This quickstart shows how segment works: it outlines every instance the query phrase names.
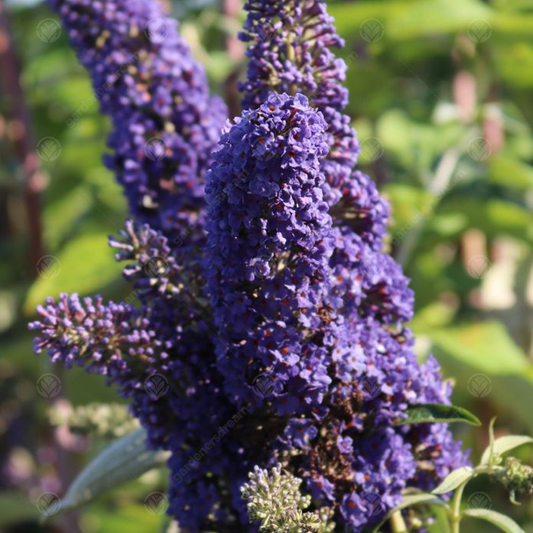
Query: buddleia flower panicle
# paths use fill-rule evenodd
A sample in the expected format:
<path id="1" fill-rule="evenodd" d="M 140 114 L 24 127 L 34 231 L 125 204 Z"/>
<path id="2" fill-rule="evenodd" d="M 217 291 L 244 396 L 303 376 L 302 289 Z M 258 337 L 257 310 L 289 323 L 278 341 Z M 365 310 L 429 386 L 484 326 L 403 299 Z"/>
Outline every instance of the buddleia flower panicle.
<path id="1" fill-rule="evenodd" d="M 257 110 L 248 111 L 223 133 L 214 162 L 207 177 L 206 190 L 209 220 L 206 259 L 206 275 L 211 293 L 215 324 L 219 335 L 219 368 L 226 378 L 228 392 L 239 399 L 265 403 L 254 392 L 254 379 L 271 380 L 273 397 L 280 415 L 301 411 L 304 402 L 319 403 L 330 380 L 324 363 L 329 351 L 313 338 L 314 331 L 319 336 L 320 312 L 327 315 L 328 309 L 322 306 L 329 258 L 332 250 L 331 223 L 321 189 L 324 177 L 320 170 L 320 160 L 327 154 L 326 125 L 322 114 L 310 108 L 306 97 L 271 94 Z M 309 366 L 305 380 L 299 375 Z"/>
<path id="2" fill-rule="evenodd" d="M 206 304 L 202 289 L 204 284 L 201 269 L 201 263 L 192 251 L 190 246 L 182 246 L 183 240 L 178 236 L 170 239 L 146 224 L 139 224 L 130 219 L 126 221 L 124 229 L 119 231 L 117 236 L 109 236 L 109 245 L 118 251 L 115 256 L 117 261 L 127 263 L 123 270 L 124 278 L 132 284 L 137 299 L 147 305 L 155 305 L 172 309 L 172 314 L 183 320 L 191 309 L 200 314 Z M 177 312 L 181 309 L 182 313 Z"/>
<path id="3" fill-rule="evenodd" d="M 45 305 L 38 306 L 37 311 L 41 316 L 41 320 L 30 323 L 29 329 L 38 333 L 34 343 L 36 353 L 46 350 L 53 362 L 63 362 L 68 369 L 74 365 L 87 366 L 91 372 L 118 377 L 128 366 L 127 358 L 132 364 L 144 360 L 152 360 L 159 344 L 154 333 L 147 328 L 148 321 L 129 304 L 109 302 L 105 304 L 100 296 L 80 299 L 77 294 L 68 295 L 63 292 L 57 302 L 52 298 L 47 298 Z"/>
<path id="4" fill-rule="evenodd" d="M 348 94 L 342 85 L 347 67 L 331 51 L 343 45 L 321 0 L 248 0 L 243 40 L 249 43 L 247 80 L 243 82 L 244 112 L 220 131 L 224 107 L 208 93 L 205 75 L 177 34 L 176 26 L 152 0 L 51 0 L 62 17 L 83 64 L 89 69 L 103 110 L 112 120 L 109 164 L 126 190 L 132 218 L 111 242 L 133 289 L 126 304 L 65 295 L 38 308 L 41 318 L 29 326 L 36 332 L 35 351 L 47 351 L 54 363 L 79 364 L 115 383 L 148 434 L 148 446 L 170 450 L 169 512 L 186 531 L 247 531 L 249 514 L 267 531 L 328 533 L 332 528 L 357 533 L 371 529 L 401 500 L 404 489 L 432 490 L 449 472 L 469 462 L 445 423 L 398 426 L 411 406 L 427 403 L 450 404 L 451 389 L 432 356 L 420 365 L 413 350 L 414 338 L 406 324 L 413 316 L 413 294 L 399 264 L 382 251 L 388 208 L 370 179 L 355 168 L 359 146 L 345 109 Z"/>
<path id="5" fill-rule="evenodd" d="M 248 14 L 241 37 L 248 46 L 246 54 L 249 59 L 246 81 L 241 83 L 240 88 L 243 93 L 243 107 L 252 109 L 262 104 L 270 92 L 295 94 L 299 92 L 308 96 L 311 105 L 322 111 L 328 126 L 329 155 L 321 162 L 326 179 L 323 186 L 325 198 L 331 207 L 335 207 L 331 214 L 336 225 L 347 225 L 357 230 L 362 239 L 374 249 L 380 249 L 388 215 L 388 205 L 379 195 L 373 181 L 360 171 L 353 171 L 360 149 L 355 131 L 350 125 L 350 117 L 344 113 L 348 100 L 348 91 L 343 85 L 348 67 L 342 59 L 335 57 L 333 50 L 344 47 L 344 42 L 337 34 L 323 0 L 248 0 L 244 7 Z"/>
<path id="6" fill-rule="evenodd" d="M 297 458 L 286 462 L 287 471 L 297 468 L 320 508 L 333 503 L 337 510 L 337 519 L 345 528 L 358 533 L 399 502 L 404 487 L 429 484 L 465 462 L 465 458 L 446 427 L 429 426 L 416 432 L 392 426 L 406 416 L 407 406 L 425 402 L 448 403 L 449 387 L 443 383 L 433 359 L 421 368 L 413 352 L 411 334 L 401 323 L 412 314 L 412 297 L 401 298 L 401 290 L 406 290 L 401 272 L 391 259 L 366 248 L 366 255 L 343 248 L 354 256 L 345 268 L 355 282 L 347 286 L 338 273 L 336 231 L 322 193 L 325 132 L 323 117 L 303 96 L 271 93 L 264 105 L 246 112 L 225 130 L 206 182 L 209 220 L 206 270 L 217 334 L 217 363 L 231 401 L 257 411 L 266 426 L 278 419 L 272 454 L 291 449 Z M 370 513 L 364 496 L 372 494 L 382 502 L 379 512 Z M 436 466 L 430 473 L 420 469 L 424 457 L 432 457 Z M 268 439 L 259 448 L 268 450 Z"/>
<path id="7" fill-rule="evenodd" d="M 226 108 L 220 99 L 210 95 L 205 73 L 201 65 L 193 59 L 189 48 L 178 34 L 176 21 L 164 14 L 160 3 L 152 0 L 49 0 L 51 5 L 59 14 L 81 62 L 88 70 L 103 113 L 111 118 L 112 128 L 107 144 L 112 152 L 104 160 L 123 187 L 128 201 L 131 214 L 168 234 L 186 231 L 188 227 L 202 227 L 203 178 L 210 161 L 210 154 L 218 139 L 220 129 L 226 117 Z M 74 115 L 70 120 L 74 122 L 81 117 Z"/>

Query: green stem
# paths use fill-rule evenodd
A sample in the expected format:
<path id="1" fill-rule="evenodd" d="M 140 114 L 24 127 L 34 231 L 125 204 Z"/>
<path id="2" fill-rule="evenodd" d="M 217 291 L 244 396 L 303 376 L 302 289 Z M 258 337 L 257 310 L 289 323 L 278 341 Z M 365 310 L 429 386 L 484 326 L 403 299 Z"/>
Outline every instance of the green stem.
<path id="1" fill-rule="evenodd" d="M 407 527 L 403 518 L 401 511 L 396 511 L 391 515 L 390 520 L 391 528 L 394 533 L 407 533 Z"/>
<path id="2" fill-rule="evenodd" d="M 293 46 L 293 34 L 289 31 L 287 39 L 287 58 L 291 63 L 295 64 L 296 60 L 295 54 L 295 50 Z M 295 83 L 291 83 L 289 89 L 290 94 L 294 96 L 297 91 L 297 87 Z"/>
<path id="3" fill-rule="evenodd" d="M 461 155 L 461 151 L 455 147 L 448 150 L 441 159 L 437 168 L 433 179 L 427 188 L 434 199 L 432 203 L 426 205 L 426 209 L 418 213 L 419 219 L 407 234 L 403 240 L 397 251 L 396 258 L 400 264 L 406 266 L 416 246 L 424 228 L 428 217 L 435 209 L 440 201 L 447 191 L 450 186 L 453 175 Z"/>
<path id="4" fill-rule="evenodd" d="M 455 492 L 452 501 L 451 515 L 452 529 L 452 533 L 460 533 L 461 507 L 461 502 L 463 493 L 468 481 L 458 487 Z"/>

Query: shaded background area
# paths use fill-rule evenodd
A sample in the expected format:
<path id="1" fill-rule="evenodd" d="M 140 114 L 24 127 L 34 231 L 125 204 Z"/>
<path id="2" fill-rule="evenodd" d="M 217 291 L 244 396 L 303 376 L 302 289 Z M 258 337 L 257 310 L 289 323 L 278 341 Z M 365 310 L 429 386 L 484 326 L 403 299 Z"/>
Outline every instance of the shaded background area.
<path id="1" fill-rule="evenodd" d="M 456 384 L 455 403 L 469 408 L 486 423 L 498 415 L 497 432 L 533 433 L 533 12 L 533 0 L 373 0 L 354 2 L 329 2 L 340 34 L 346 39 L 347 83 L 352 98 L 349 109 L 361 141 L 360 167 L 374 177 L 393 207 L 387 247 L 403 263 L 416 294 L 417 312 L 412 325 L 418 337 L 416 349 L 422 359 L 432 351 Z M 78 470 L 106 443 L 105 431 L 90 439 L 70 434 L 59 419 L 71 406 L 118 400 L 99 378 L 74 370 L 65 374 L 31 351 L 31 335 L 25 330 L 36 304 L 59 291 L 103 294 L 106 298 L 125 299 L 130 295 L 107 243 L 107 235 L 122 228 L 126 205 L 111 173 L 100 163 L 109 123 L 100 115 L 87 75 L 77 61 L 55 14 L 42 3 L 11 2 L 3 5 L 0 32 L 0 350 L 0 530 L 12 532 L 48 531 L 93 533 L 166 531 L 164 499 L 154 506 L 146 501 L 152 495 L 165 493 L 164 472 L 154 471 L 74 514 L 38 527 L 40 497 L 50 493 L 61 495 Z M 234 82 L 243 72 L 242 49 L 235 37 L 243 18 L 238 1 L 211 2 L 175 2 L 169 6 L 182 23 L 181 31 L 208 72 L 214 90 L 236 105 Z M 467 506 L 490 506 L 514 516 L 528 533 L 533 532 L 533 502 L 510 508 L 502 489 L 483 480 L 468 487 Z M 486 429 L 456 428 L 476 459 L 487 443 Z M 493 526 L 464 523 L 469 533 L 494 532 Z M 531 450 L 523 449 L 522 459 L 532 461 Z"/>

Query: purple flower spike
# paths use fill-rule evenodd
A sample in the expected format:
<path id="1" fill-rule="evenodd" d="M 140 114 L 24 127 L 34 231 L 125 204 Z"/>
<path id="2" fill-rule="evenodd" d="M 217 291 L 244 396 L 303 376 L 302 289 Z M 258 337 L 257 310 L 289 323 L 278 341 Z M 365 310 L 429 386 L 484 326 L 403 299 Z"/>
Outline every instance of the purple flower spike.
<path id="1" fill-rule="evenodd" d="M 313 338 L 313 331 L 318 335 L 329 311 L 324 300 L 329 269 L 328 262 L 332 252 L 332 234 L 331 221 L 321 187 L 324 181 L 319 163 L 328 150 L 325 133 L 326 124 L 321 114 L 309 107 L 306 97 L 272 94 L 258 110 L 245 112 L 221 137 L 221 149 L 215 153 L 215 161 L 207 177 L 206 191 L 209 217 L 206 274 L 212 296 L 214 319 L 222 341 L 219 346 L 219 367 L 226 379 L 228 392 L 240 400 L 254 401 L 260 405 L 274 400 L 280 413 L 300 412 L 304 405 L 320 403 L 330 381 L 325 368 L 330 349 Z"/>
<path id="2" fill-rule="evenodd" d="M 105 157 L 105 161 L 124 188 L 132 215 L 169 234 L 186 231 L 189 226 L 202 226 L 203 178 L 209 164 L 211 151 L 215 145 L 226 116 L 225 106 L 218 98 L 210 96 L 204 69 L 192 57 L 189 49 L 178 34 L 176 21 L 165 15 L 159 2 L 147 0 L 49 0 L 52 7 L 58 11 L 81 62 L 89 70 L 102 112 L 111 118 L 112 128 L 108 143 L 113 153 Z M 68 119 L 72 126 L 82 115 L 78 113 Z"/>
<path id="3" fill-rule="evenodd" d="M 247 514 L 240 490 L 250 472 L 275 466 L 301 478 L 312 499 L 312 509 L 332 517 L 336 529 L 354 533 L 370 530 L 400 501 L 405 488 L 431 489 L 451 471 L 469 462 L 445 424 L 398 425 L 411 406 L 429 403 L 449 404 L 451 391 L 433 357 L 421 365 L 414 354 L 412 333 L 405 325 L 413 316 L 413 294 L 399 264 L 381 251 L 389 209 L 369 177 L 354 169 L 360 146 L 346 114 L 347 92 L 342 85 L 347 67 L 330 51 L 343 45 L 321 0 L 248 0 L 243 40 L 250 43 L 248 77 L 242 85 L 245 111 L 219 133 L 225 111 L 219 100 L 209 97 L 205 75 L 177 34 L 176 26 L 152 0 L 51 0 L 64 21 L 81 61 L 90 71 L 102 110 L 113 120 L 107 162 L 125 188 L 133 218 L 110 242 L 134 291 L 127 297 L 134 305 L 63 295 L 37 308 L 41 318 L 29 326 L 36 332 L 35 351 L 47 351 L 53 362 L 83 366 L 115 383 L 148 433 L 148 446 L 170 450 L 169 512 L 186 531 L 248 531 Z M 203 179 L 208 210 L 203 209 Z"/>
<path id="4" fill-rule="evenodd" d="M 347 225 L 357 232 L 365 243 L 377 250 L 381 249 L 388 213 L 388 205 L 379 195 L 373 182 L 364 174 L 353 171 L 360 149 L 355 131 L 350 125 L 350 118 L 343 113 L 348 101 L 348 91 L 343 85 L 347 68 L 345 62 L 335 56 L 331 49 L 342 48 L 345 44 L 335 31 L 332 17 L 327 14 L 326 3 L 322 0 L 248 0 L 244 9 L 249 13 L 240 39 L 249 44 L 247 54 L 250 60 L 248 65 L 247 80 L 239 86 L 244 95 L 243 107 L 253 109 L 261 105 L 272 91 L 293 94 L 299 92 L 309 97 L 310 104 L 321 111 L 328 125 L 327 135 L 330 148 L 328 156 L 321 163 L 325 178 L 323 186 L 325 199 L 332 208 L 331 214 L 334 224 L 341 226 Z"/>

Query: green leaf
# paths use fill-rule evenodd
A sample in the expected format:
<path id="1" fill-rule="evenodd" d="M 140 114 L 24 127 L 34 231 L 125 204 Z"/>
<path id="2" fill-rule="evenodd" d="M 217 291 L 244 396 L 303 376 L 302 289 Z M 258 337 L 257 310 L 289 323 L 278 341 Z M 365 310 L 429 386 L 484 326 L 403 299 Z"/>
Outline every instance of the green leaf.
<path id="1" fill-rule="evenodd" d="M 456 198 L 451 202 L 444 202 L 439 209 L 440 214 L 449 214 L 462 213 L 468 217 L 468 227 L 480 229 L 485 233 L 488 240 L 502 233 L 507 233 L 511 236 L 529 243 L 533 240 L 533 216 L 528 208 L 509 201 L 492 198 L 480 198 L 465 194 Z"/>
<path id="2" fill-rule="evenodd" d="M 110 283 L 114 280 L 119 278 L 122 267 L 114 261 L 107 243 L 108 239 L 107 234 L 97 233 L 80 237 L 66 245 L 59 253 L 43 257 L 36 266 L 37 272 L 36 279 L 30 289 L 25 302 L 25 309 L 26 313 L 32 313 L 36 305 L 40 304 L 48 296 L 57 297 L 60 292 L 77 292 L 81 294 L 87 294 L 96 292 Z"/>
<path id="3" fill-rule="evenodd" d="M 419 494 L 406 495 L 400 504 L 389 512 L 386 516 L 374 529 L 371 533 L 377 533 L 383 524 L 389 519 L 392 514 L 396 512 L 412 506 L 425 504 L 430 505 L 435 505 L 445 507 L 448 505 L 443 500 L 432 494 L 424 493 L 417 493 Z"/>
<path id="4" fill-rule="evenodd" d="M 525 444 L 533 444 L 533 438 L 528 436 L 516 436 L 512 435 L 510 436 L 506 436 L 499 438 L 494 441 L 492 453 L 496 455 L 501 455 Z M 488 465 L 491 454 L 491 447 L 489 446 L 483 453 L 480 465 Z"/>
<path id="5" fill-rule="evenodd" d="M 8 528 L 14 525 L 29 522 L 36 521 L 40 516 L 37 506 L 26 497 L 13 492 L 3 492 L 0 496 L 0 529 Z"/>
<path id="6" fill-rule="evenodd" d="M 480 420 L 474 415 L 467 410 L 458 406 L 438 404 L 426 404 L 409 407 L 407 410 L 407 418 L 398 421 L 395 425 L 400 426 L 421 423 L 441 423 L 460 422 L 476 426 L 482 425 Z"/>
<path id="7" fill-rule="evenodd" d="M 163 465 L 168 457 L 166 452 L 147 450 L 145 444 L 146 434 L 144 429 L 139 429 L 129 435 L 117 440 L 90 462 L 87 466 L 77 477 L 69 488 L 61 503 L 61 512 L 80 506 L 90 501 L 103 492 L 133 480 L 149 470 Z"/>
<path id="8" fill-rule="evenodd" d="M 472 478 L 475 474 L 474 470 L 469 467 L 462 467 L 455 470 L 449 474 L 437 488 L 432 491 L 432 493 L 437 495 L 444 494 L 450 492 L 454 490 L 458 487 Z"/>
<path id="9" fill-rule="evenodd" d="M 533 185 L 533 167 L 514 158 L 501 155 L 499 155 L 489 160 L 489 179 L 493 182 L 506 187 L 510 187 L 525 190 L 530 189 Z M 512 180 L 508 178 L 512 175 Z"/>
<path id="10" fill-rule="evenodd" d="M 486 322 L 451 328 L 437 330 L 429 333 L 436 347 L 465 363 L 483 372 L 491 374 L 510 374 L 523 372 L 529 365 L 527 358 L 523 352 L 510 337 L 505 327 L 499 322 L 493 321 Z"/>
<path id="11" fill-rule="evenodd" d="M 514 417 L 527 428 L 529 433 L 533 433 L 533 419 L 531 415 L 531 406 L 533 402 L 533 366 L 523 351 L 515 342 L 503 324 L 495 320 L 480 322 L 456 327 L 424 329 L 417 326 L 414 333 L 421 332 L 430 338 L 433 344 L 433 352 L 443 367 L 446 375 L 454 376 L 457 383 L 456 390 L 465 395 L 462 402 L 471 395 L 478 398 L 484 398 L 490 394 L 490 400 L 496 404 L 499 412 L 512 412 Z M 522 398 L 519 403 L 516 398 Z"/>
<path id="12" fill-rule="evenodd" d="M 468 517 L 481 519 L 489 522 L 497 527 L 506 533 L 525 533 L 523 529 L 510 518 L 500 513 L 490 510 L 478 509 L 464 511 L 463 515 Z"/>
<path id="13" fill-rule="evenodd" d="M 491 20 L 496 12 L 487 6 L 474 0 L 413 0 L 409 2 L 393 0 L 376 2 L 338 3 L 328 6 L 328 10 L 335 18 L 335 24 L 340 34 L 348 40 L 350 44 L 358 37 L 361 24 L 368 19 L 378 19 L 386 29 L 384 38 L 395 43 L 402 40 L 428 35 L 459 32 L 465 30 L 472 21 L 478 19 Z"/>

